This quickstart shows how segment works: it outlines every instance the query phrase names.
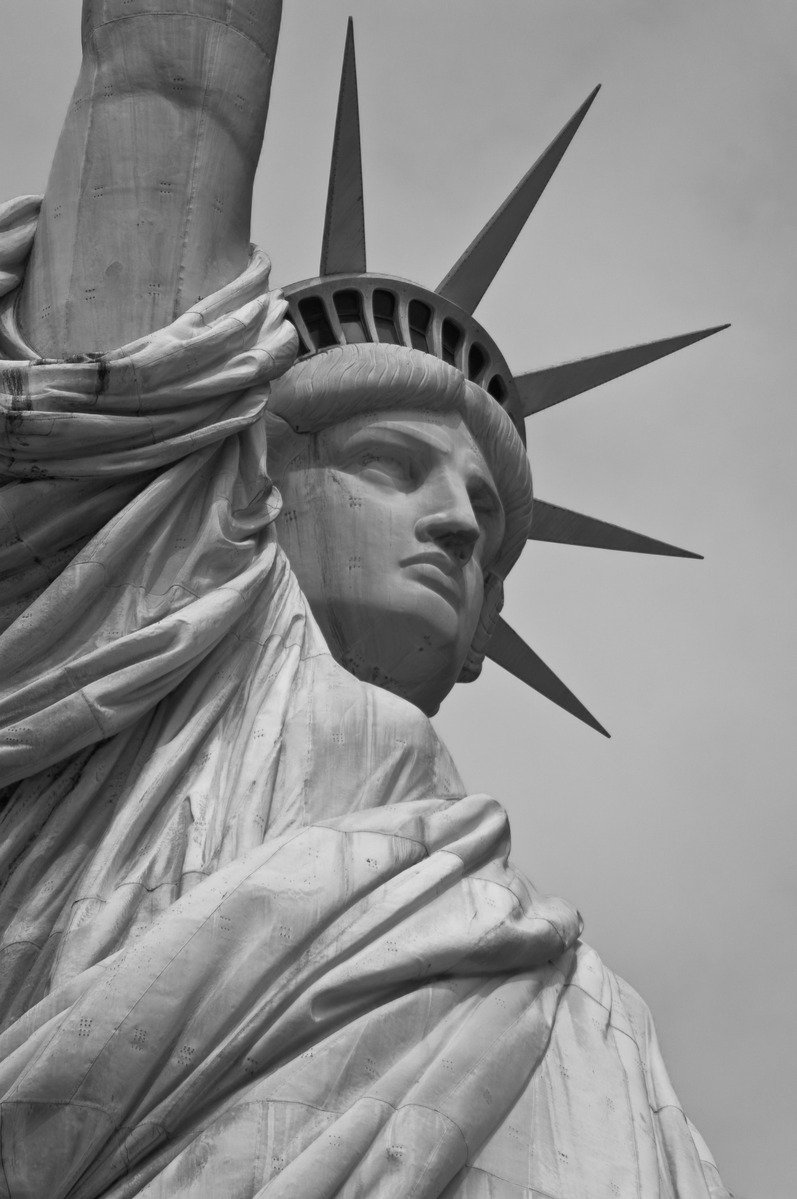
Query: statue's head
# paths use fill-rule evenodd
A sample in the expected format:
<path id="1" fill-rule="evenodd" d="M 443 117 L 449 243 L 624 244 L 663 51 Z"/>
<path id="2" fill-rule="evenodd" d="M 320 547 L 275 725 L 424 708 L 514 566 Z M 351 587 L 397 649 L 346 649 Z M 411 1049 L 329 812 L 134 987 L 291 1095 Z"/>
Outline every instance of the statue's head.
<path id="1" fill-rule="evenodd" d="M 520 554 L 528 534 L 531 509 L 531 473 L 522 440 L 502 407 L 455 367 L 419 350 L 396 345 L 355 344 L 330 348 L 302 359 L 275 387 L 269 407 L 269 468 L 284 498 L 277 534 L 334 657 L 355 675 L 402 695 L 430 715 L 457 680 L 476 678 L 502 601 L 502 581 Z"/>
<path id="2" fill-rule="evenodd" d="M 717 331 L 713 328 L 514 377 L 498 347 L 473 314 L 577 130 L 598 89 L 582 105 L 434 290 L 367 270 L 358 105 L 352 28 L 350 21 L 343 67 L 319 277 L 286 288 L 285 294 L 299 339 L 298 363 L 275 385 L 268 410 L 270 469 L 284 496 L 278 534 L 334 656 L 356 675 L 398 692 L 431 714 L 455 682 L 476 678 L 485 654 L 593 728 L 606 732 L 572 693 L 500 617 L 504 580 L 528 539 L 696 557 L 677 548 L 539 500 L 532 505 L 531 478 L 525 450 L 525 418 Z"/>

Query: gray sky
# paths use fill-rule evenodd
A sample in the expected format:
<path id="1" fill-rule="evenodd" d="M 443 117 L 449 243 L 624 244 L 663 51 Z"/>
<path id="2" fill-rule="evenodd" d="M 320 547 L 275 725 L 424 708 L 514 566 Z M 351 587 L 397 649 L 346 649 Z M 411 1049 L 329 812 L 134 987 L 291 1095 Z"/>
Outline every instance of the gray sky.
<path id="1" fill-rule="evenodd" d="M 530 421 L 530 448 L 538 495 L 703 552 L 706 562 L 662 560 L 565 547 L 531 546 L 509 580 L 506 615 L 615 734 L 607 743 L 489 665 L 476 685 L 458 688 L 436 722 L 471 788 L 498 795 L 512 814 L 515 857 L 540 887 L 575 901 L 586 919 L 586 937 L 650 1002 L 676 1089 L 715 1153 L 727 1183 L 742 1199 L 792 1199 L 797 1064 L 792 914 L 795 910 L 794 717 L 797 710 L 794 621 L 797 406 L 792 395 L 797 205 L 793 131 L 797 120 L 797 5 L 786 0 L 287 0 L 264 162 L 258 179 L 253 235 L 273 256 L 276 283 L 316 274 L 345 16 L 355 16 L 361 91 L 370 266 L 436 285 L 483 222 L 597 81 L 605 87 L 478 314 L 518 371 L 727 320 L 732 330 Z M 41 190 L 78 64 L 79 0 L 1 0 L 5 51 L 0 83 L 5 195 Z"/>

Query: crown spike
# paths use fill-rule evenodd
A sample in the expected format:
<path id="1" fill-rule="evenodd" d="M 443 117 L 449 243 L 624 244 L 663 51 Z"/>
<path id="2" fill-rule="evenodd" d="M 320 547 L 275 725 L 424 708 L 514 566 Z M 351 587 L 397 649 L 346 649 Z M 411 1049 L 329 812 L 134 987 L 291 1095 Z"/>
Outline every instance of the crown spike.
<path id="1" fill-rule="evenodd" d="M 529 540 L 557 543 L 612 550 L 695 559 L 703 559 L 701 555 L 600 520 L 534 498 L 532 525 Z"/>
<path id="2" fill-rule="evenodd" d="M 628 373 L 730 327 L 725 324 L 569 362 L 518 376 L 515 380 L 520 393 L 524 415 L 528 417 L 575 396 Z"/>
<path id="3" fill-rule="evenodd" d="M 475 310 L 523 228 L 596 96 L 600 87 L 596 87 L 591 94 L 523 178 L 511 194 L 484 227 L 436 289 L 439 294 L 449 299 L 471 315 Z"/>
<path id="4" fill-rule="evenodd" d="M 365 222 L 359 109 L 353 19 L 349 17 L 340 87 L 326 209 L 320 268 L 320 276 L 341 273 L 360 273 L 366 270 Z"/>
<path id="5" fill-rule="evenodd" d="M 487 657 L 563 709 L 606 737 L 611 736 L 556 675 L 505 621 L 499 617 L 487 650 Z"/>

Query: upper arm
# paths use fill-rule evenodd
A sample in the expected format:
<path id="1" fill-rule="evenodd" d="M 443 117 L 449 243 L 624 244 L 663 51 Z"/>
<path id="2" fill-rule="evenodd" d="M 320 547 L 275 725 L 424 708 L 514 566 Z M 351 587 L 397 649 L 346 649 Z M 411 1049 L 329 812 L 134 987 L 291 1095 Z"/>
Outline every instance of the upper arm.
<path id="1" fill-rule="evenodd" d="M 110 350 L 164 325 L 239 274 L 247 262 L 252 186 L 263 137 L 282 1 L 205 0 L 199 16 L 195 0 L 132 0 L 122 11 L 116 0 L 85 0 L 82 68 L 59 140 L 18 311 L 24 333 L 39 354 L 53 356 Z"/>

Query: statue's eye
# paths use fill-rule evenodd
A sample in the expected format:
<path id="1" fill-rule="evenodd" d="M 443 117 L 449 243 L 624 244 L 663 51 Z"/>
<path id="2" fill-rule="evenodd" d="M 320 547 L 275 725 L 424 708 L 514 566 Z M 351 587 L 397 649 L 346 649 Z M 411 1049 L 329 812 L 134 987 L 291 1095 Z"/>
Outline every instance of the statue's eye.
<path id="1" fill-rule="evenodd" d="M 470 497 L 472 509 L 485 539 L 483 554 L 489 560 L 497 551 L 504 534 L 504 519 L 502 506 L 491 488 L 478 485 L 471 490 Z"/>
<path id="2" fill-rule="evenodd" d="M 411 486 L 413 477 L 412 464 L 409 458 L 389 451 L 374 450 L 363 453 L 359 458 L 359 472 L 378 481 L 388 483 L 393 486 Z"/>
<path id="3" fill-rule="evenodd" d="M 480 521 L 491 521 L 500 517 L 500 507 L 491 491 L 486 488 L 477 488 L 470 495 L 472 509 Z"/>

